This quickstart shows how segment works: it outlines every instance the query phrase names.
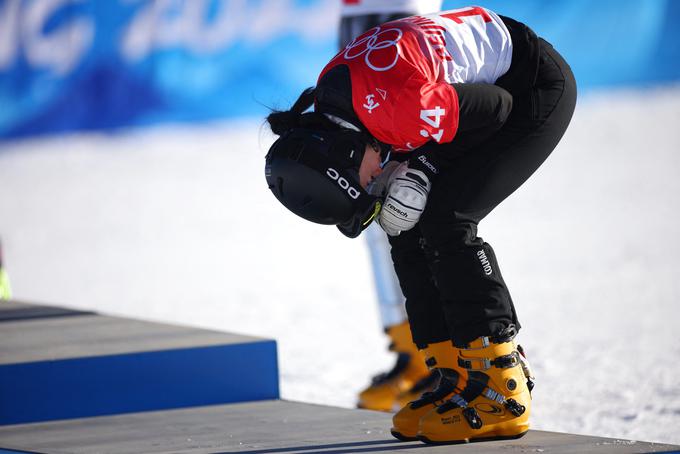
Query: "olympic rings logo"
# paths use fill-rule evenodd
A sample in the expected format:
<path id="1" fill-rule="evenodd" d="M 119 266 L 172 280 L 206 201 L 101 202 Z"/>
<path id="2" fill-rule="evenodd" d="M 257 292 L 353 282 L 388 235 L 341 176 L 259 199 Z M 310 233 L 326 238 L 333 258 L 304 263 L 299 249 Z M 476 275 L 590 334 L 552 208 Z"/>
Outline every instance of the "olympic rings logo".
<path id="1" fill-rule="evenodd" d="M 379 27 L 375 27 L 369 35 L 357 38 L 346 47 L 344 54 L 345 60 L 351 60 L 363 55 L 367 66 L 375 71 L 386 71 L 394 67 L 397 63 L 399 57 L 400 49 L 398 43 L 404 34 L 399 28 L 391 28 L 383 30 Z M 396 32 L 396 37 L 392 39 L 384 39 L 379 41 L 380 38 L 385 38 L 385 34 L 391 32 Z M 394 52 L 394 57 L 391 58 L 390 52 Z"/>

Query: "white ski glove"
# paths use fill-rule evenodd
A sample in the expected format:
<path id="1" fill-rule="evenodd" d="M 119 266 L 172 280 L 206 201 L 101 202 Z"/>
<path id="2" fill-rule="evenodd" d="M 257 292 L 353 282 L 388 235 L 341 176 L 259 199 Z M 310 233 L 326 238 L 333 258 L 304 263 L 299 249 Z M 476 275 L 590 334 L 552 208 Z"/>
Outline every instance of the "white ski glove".
<path id="1" fill-rule="evenodd" d="M 385 197 L 382 209 L 377 220 L 380 225 L 389 236 L 397 236 L 403 231 L 409 230 L 415 226 L 425 208 L 431 185 L 427 176 L 422 171 L 409 168 L 407 162 L 388 162 L 378 179 L 368 188 L 371 194 Z"/>

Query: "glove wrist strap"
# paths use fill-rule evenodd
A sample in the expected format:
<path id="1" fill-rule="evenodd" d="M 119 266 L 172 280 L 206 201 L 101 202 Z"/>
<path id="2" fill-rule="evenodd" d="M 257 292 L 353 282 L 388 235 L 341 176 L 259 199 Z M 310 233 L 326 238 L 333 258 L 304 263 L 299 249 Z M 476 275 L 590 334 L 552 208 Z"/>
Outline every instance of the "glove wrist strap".
<path id="1" fill-rule="evenodd" d="M 428 178 L 431 184 L 437 178 L 440 172 L 440 165 L 437 159 L 429 153 L 423 152 L 417 152 L 409 158 L 408 163 L 409 168 L 422 171 Z"/>

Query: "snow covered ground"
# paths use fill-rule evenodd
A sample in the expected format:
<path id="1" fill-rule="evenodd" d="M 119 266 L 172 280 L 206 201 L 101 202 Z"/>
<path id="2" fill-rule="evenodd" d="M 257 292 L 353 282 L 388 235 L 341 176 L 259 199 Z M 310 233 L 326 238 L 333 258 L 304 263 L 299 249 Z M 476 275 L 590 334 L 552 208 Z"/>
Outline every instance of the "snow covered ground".
<path id="1" fill-rule="evenodd" d="M 282 398 L 353 407 L 356 394 L 373 374 L 391 365 L 377 311 L 367 252 L 361 240 L 347 240 L 331 228 L 304 223 L 275 203 L 263 180 L 263 156 L 272 138 L 259 120 L 193 126 L 170 126 L 112 135 L 92 134 L 0 143 L 0 232 L 16 299 L 56 304 L 113 314 L 277 338 L 279 345 Z M 528 351 L 538 378 L 532 417 L 534 428 L 680 444 L 680 345 L 677 334 L 680 323 L 680 94 L 680 86 L 661 89 L 619 91 L 582 98 L 570 130 L 551 158 L 528 183 L 502 205 L 480 226 L 480 235 L 494 245 L 524 326 L 519 338 Z"/>

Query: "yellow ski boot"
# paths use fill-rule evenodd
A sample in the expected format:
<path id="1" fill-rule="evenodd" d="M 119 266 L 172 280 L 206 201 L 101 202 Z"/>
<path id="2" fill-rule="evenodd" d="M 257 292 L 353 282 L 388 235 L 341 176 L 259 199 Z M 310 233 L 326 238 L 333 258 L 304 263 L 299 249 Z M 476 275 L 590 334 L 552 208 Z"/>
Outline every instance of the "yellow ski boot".
<path id="1" fill-rule="evenodd" d="M 392 412 L 397 410 L 398 397 L 413 388 L 419 381 L 428 376 L 429 371 L 421 354 L 413 342 L 408 321 L 388 328 L 387 333 L 391 340 L 390 350 L 397 352 L 398 355 L 396 365 L 388 372 L 373 377 L 371 385 L 360 393 L 357 407 L 367 409 Z"/>
<path id="2" fill-rule="evenodd" d="M 465 385 L 467 371 L 458 367 L 457 362 L 458 351 L 450 341 L 446 341 L 428 345 L 424 350 L 427 365 L 433 371 L 430 373 L 439 377 L 439 383 L 434 390 L 423 393 L 421 397 L 405 405 L 393 418 L 393 425 L 391 432 L 394 437 L 403 441 L 413 441 L 418 439 L 419 422 L 422 417 L 438 406 L 446 402 L 448 398 L 452 396 L 454 392 L 461 392 Z M 460 375 L 456 369 L 461 370 Z"/>
<path id="3" fill-rule="evenodd" d="M 447 402 L 433 409 L 421 418 L 418 438 L 427 443 L 436 444 L 519 438 L 529 430 L 530 398 L 530 388 L 533 384 L 528 368 L 516 346 L 513 334 L 503 339 L 478 338 L 464 348 L 460 348 L 457 362 L 458 366 L 468 371 L 467 383 L 463 390 L 454 394 Z"/>
<path id="4" fill-rule="evenodd" d="M 440 379 L 440 374 L 438 370 L 431 369 L 426 376 L 414 384 L 414 386 L 408 390 L 400 394 L 396 397 L 393 411 L 398 411 L 411 402 L 418 399 L 426 392 L 433 391 L 438 386 Z"/>

